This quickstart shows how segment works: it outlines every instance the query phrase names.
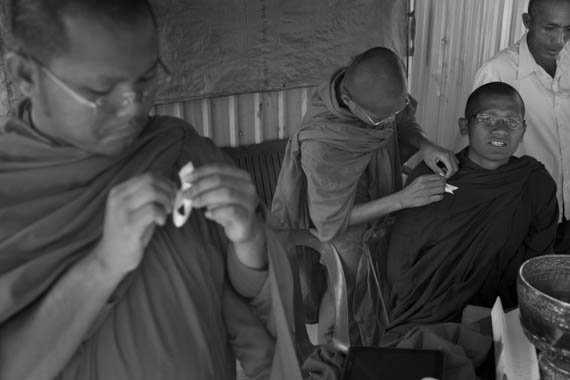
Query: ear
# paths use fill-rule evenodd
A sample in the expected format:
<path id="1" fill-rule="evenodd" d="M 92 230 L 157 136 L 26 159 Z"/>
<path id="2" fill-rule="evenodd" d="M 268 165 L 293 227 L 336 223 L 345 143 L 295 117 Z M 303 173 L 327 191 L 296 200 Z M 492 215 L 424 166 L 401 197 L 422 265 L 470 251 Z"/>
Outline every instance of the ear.
<path id="1" fill-rule="evenodd" d="M 340 97 L 343 102 L 348 106 L 348 104 L 352 101 L 350 97 L 345 93 L 341 91 Z"/>
<path id="2" fill-rule="evenodd" d="M 468 133 L 468 127 L 469 122 L 467 118 L 459 118 L 458 121 L 459 130 L 461 135 L 467 135 Z"/>
<path id="3" fill-rule="evenodd" d="M 531 18 L 530 14 L 524 12 L 522 16 L 523 24 L 527 30 L 530 29 L 531 22 Z"/>
<path id="4" fill-rule="evenodd" d="M 7 54 L 4 59 L 6 72 L 16 88 L 20 90 L 25 97 L 29 97 L 34 93 L 35 85 L 37 81 L 37 66 L 29 59 L 20 54 L 11 52 Z"/>

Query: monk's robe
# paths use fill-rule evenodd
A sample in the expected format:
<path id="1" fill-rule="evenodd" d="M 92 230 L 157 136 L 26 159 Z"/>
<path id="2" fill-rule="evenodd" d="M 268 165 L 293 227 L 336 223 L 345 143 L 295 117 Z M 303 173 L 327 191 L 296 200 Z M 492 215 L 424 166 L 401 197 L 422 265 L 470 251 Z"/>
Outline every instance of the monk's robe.
<path id="1" fill-rule="evenodd" d="M 460 170 L 446 182 L 459 188 L 452 194 L 445 193 L 443 200 L 421 207 L 403 210 L 395 214 L 395 219 L 385 260 L 385 293 L 390 321 L 382 344 L 397 345 L 398 339 L 416 341 L 412 346 L 421 347 L 426 334 L 438 337 L 437 349 L 444 347 L 442 336 L 461 336 L 461 326 L 433 326 L 438 323 L 460 321 L 463 308 L 469 303 L 491 307 L 499 295 L 506 307 L 516 305 L 516 279 L 519 266 L 525 260 L 539 255 L 551 253 L 557 227 L 558 215 L 555 183 L 542 164 L 530 156 L 513 157 L 503 166 L 495 170 L 487 170 L 470 161 L 465 150 L 456 155 L 460 162 Z M 412 172 L 409 182 L 420 175 L 430 173 L 423 163 Z M 424 336 L 420 340 L 412 338 L 415 332 Z M 458 350 L 451 345 L 444 349 Z M 462 345 L 456 340 L 453 344 Z"/>
<path id="2" fill-rule="evenodd" d="M 245 373 L 255 378 L 300 379 L 292 338 L 292 280 L 290 264 L 282 246 L 270 230 L 266 229 L 269 271 L 254 271 L 242 265 L 229 250 L 231 246 L 223 231 L 216 223 L 205 218 L 203 210 L 193 210 L 186 224 L 178 230 L 169 219 L 165 226 L 156 228 L 140 266 L 123 280 L 109 300 L 75 354 L 62 371 L 57 379 L 235 379 L 236 356 L 241 360 Z M 73 147 L 56 145 L 28 125 L 29 113 L 24 102 L 19 116 L 1 119 L 0 131 L 0 324 L 19 316 L 25 309 L 38 301 L 68 268 L 90 252 L 101 236 L 107 196 L 112 187 L 140 174 L 152 172 L 177 181 L 178 170 L 190 160 L 197 166 L 228 160 L 211 141 L 201 137 L 181 119 L 154 116 L 133 145 L 120 156 L 108 157 L 93 155 Z M 241 295 L 253 289 L 257 292 L 247 297 Z"/>
<path id="3" fill-rule="evenodd" d="M 410 97 L 411 103 L 397 118 L 395 122 L 376 127 L 367 124 L 353 115 L 350 111 L 339 103 L 337 87 L 344 75 L 344 68 L 332 75 L 330 80 L 320 85 L 312 96 L 311 104 L 303 120 L 302 126 L 292 137 L 287 146 L 272 205 L 272 213 L 280 222 L 282 227 L 308 229 L 312 227 L 321 241 L 332 241 L 341 255 L 347 283 L 349 302 L 352 297 L 357 268 L 362 252 L 362 236 L 368 225 L 349 226 L 350 216 L 354 205 L 380 198 L 399 190 L 401 186 L 401 156 L 405 160 L 414 152 L 407 143 L 398 141 L 401 136 L 417 133 L 420 128 L 415 119 L 416 101 Z M 318 296 L 308 294 L 305 304 L 318 304 Z M 310 277 L 307 273 L 307 263 L 302 263 L 301 274 Z M 313 282 L 308 278 L 307 283 Z"/>

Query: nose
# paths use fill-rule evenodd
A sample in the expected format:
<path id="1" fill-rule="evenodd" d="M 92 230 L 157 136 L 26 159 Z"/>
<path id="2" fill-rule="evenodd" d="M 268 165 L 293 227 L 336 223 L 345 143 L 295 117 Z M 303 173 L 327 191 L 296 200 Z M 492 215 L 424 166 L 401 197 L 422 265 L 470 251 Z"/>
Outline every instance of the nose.
<path id="1" fill-rule="evenodd" d="M 116 113 L 118 117 L 135 117 L 140 115 L 146 112 L 146 106 L 148 102 L 148 94 L 145 92 L 136 92 L 133 91 L 122 94 L 122 98 L 117 108 Z"/>
<path id="2" fill-rule="evenodd" d="M 570 37 L 570 33 L 565 30 L 566 29 L 562 29 L 557 33 L 556 33 L 553 39 L 553 43 L 554 43 L 556 49 L 562 49 L 565 43 L 569 38 Z"/>
<path id="3" fill-rule="evenodd" d="M 491 133 L 495 135 L 502 135 L 507 134 L 510 132 L 510 128 L 509 128 L 504 120 L 498 120 L 493 126 L 492 130 L 491 128 Z"/>

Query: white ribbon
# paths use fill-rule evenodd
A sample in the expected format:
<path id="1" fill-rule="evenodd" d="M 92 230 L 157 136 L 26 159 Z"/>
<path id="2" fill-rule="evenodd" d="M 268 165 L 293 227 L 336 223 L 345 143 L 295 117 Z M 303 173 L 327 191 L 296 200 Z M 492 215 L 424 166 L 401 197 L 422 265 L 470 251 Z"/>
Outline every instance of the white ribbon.
<path id="1" fill-rule="evenodd" d="M 179 176 L 181 183 L 181 187 L 177 193 L 174 205 L 172 217 L 174 225 L 179 228 L 184 225 L 188 218 L 191 212 L 192 208 L 192 201 L 184 198 L 183 192 L 191 187 L 190 183 L 185 181 L 185 179 L 194 169 L 192 162 L 188 162 L 179 172 Z"/>

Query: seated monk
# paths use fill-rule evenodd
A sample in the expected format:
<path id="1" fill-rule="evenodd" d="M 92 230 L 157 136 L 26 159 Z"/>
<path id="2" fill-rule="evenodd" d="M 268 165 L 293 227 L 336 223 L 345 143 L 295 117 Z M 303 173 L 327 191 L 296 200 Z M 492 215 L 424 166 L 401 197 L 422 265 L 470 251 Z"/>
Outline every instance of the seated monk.
<path id="1" fill-rule="evenodd" d="M 404 347 L 409 346 L 444 349 L 452 356 L 464 351 L 475 364 L 464 361 L 464 372 L 457 372 L 448 378 L 466 379 L 474 378 L 473 368 L 485 354 L 478 355 L 464 347 L 475 341 L 460 325 L 449 324 L 434 326 L 443 322 L 460 322 L 463 308 L 470 303 L 491 307 L 499 295 L 506 308 L 517 305 L 516 282 L 518 270 L 522 262 L 535 256 L 552 253 L 558 219 L 558 210 L 555 182 L 542 164 L 530 156 L 513 157 L 525 131 L 524 103 L 517 91 L 506 83 L 493 82 L 477 88 L 468 98 L 464 118 L 459 119 L 460 132 L 469 137 L 469 145 L 457 155 L 461 169 L 446 182 L 457 187 L 453 194 L 445 193 L 443 200 L 421 207 L 403 210 L 396 214 L 386 256 L 380 259 L 385 270 L 383 288 L 389 320 L 381 345 Z M 431 171 L 423 164 L 415 168 L 408 181 Z M 447 346 L 440 340 L 449 340 L 465 349 L 461 350 Z"/>
<path id="2" fill-rule="evenodd" d="M 200 137 L 191 126 L 176 118 L 148 116 L 157 90 L 165 77 L 165 66 L 159 55 L 156 21 L 147 0 L 13 0 L 6 3 L 6 22 L 12 46 L 6 61 L 7 71 L 25 98 L 11 116 L 0 119 L 0 379 L 131 379 L 135 380 L 226 379 L 236 378 L 236 357 L 241 361 L 245 374 L 252 378 L 301 379 L 291 332 L 293 290 L 291 268 L 284 250 L 259 213 L 257 193 L 248 173 L 228 164 L 229 160 L 209 139 Z M 194 209 L 179 229 L 171 216 L 177 194 L 191 201 Z M 179 170 L 191 161 L 196 169 L 179 179 Z M 180 193 L 181 181 L 192 186 Z"/>

